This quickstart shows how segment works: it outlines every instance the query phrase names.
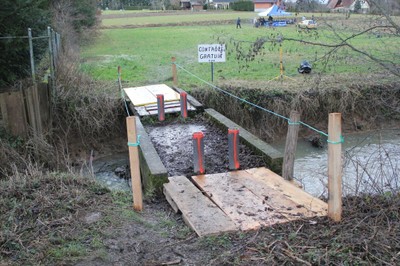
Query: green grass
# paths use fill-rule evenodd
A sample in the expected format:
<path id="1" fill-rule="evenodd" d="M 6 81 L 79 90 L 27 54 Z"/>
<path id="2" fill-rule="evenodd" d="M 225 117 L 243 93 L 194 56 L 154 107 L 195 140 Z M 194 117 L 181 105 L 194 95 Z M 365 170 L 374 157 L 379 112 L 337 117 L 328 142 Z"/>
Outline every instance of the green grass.
<path id="1" fill-rule="evenodd" d="M 100 80 L 116 80 L 117 65 L 122 65 L 122 79 L 131 85 L 135 86 L 158 83 L 171 83 L 171 56 L 176 57 L 178 63 L 191 72 L 204 79 L 210 81 L 210 63 L 197 63 L 197 44 L 225 43 L 227 47 L 227 61 L 223 63 L 215 63 L 214 78 L 216 82 L 226 80 L 268 81 L 280 74 L 279 66 L 280 58 L 279 54 L 280 46 L 275 43 L 266 43 L 260 54 L 256 55 L 253 61 L 237 60 L 238 51 L 236 47 L 239 41 L 253 42 L 258 38 L 275 38 L 281 34 L 285 40 L 289 38 L 325 44 L 338 43 L 338 37 L 326 26 L 322 22 L 319 30 L 298 32 L 294 25 L 278 28 L 274 30 L 266 28 L 254 28 L 251 24 L 243 23 L 243 29 L 237 30 L 234 25 L 182 26 L 127 29 L 104 29 L 92 45 L 83 47 L 82 53 L 83 59 L 82 70 Z M 329 74 L 354 73 L 354 74 L 367 73 L 378 69 L 376 64 L 372 63 L 365 57 L 345 47 L 340 48 L 328 57 L 326 55 L 332 48 L 313 45 L 288 40 L 282 42 L 283 62 L 286 76 L 301 77 L 297 73 L 297 69 L 301 60 L 309 60 L 313 65 L 313 73 Z M 373 34 L 365 34 L 353 39 L 350 43 L 360 50 L 367 52 L 378 58 L 393 60 L 393 55 L 397 53 L 399 38 L 385 35 L 378 38 Z M 156 16 L 132 18 L 149 21 L 154 18 L 161 22 L 183 19 L 191 15 L 181 15 L 177 16 Z M 178 70 L 179 81 L 180 85 L 191 86 L 199 82 L 183 71 Z M 355 30 L 344 24 L 343 28 L 338 32 L 344 38 L 352 35 Z M 239 52 L 248 53 L 251 45 L 245 42 L 239 42 Z M 205 14 L 191 16 L 199 19 L 209 20 L 215 14 Z M 234 11 L 218 14 L 222 19 L 226 17 L 238 17 Z M 252 12 L 243 12 L 249 16 L 255 16 Z M 341 18 L 331 16 L 329 20 Z M 353 19 L 360 20 L 365 17 L 358 17 Z M 334 20 L 328 23 L 336 23 Z M 143 23 L 137 20 L 137 24 Z M 357 24 L 353 21 L 351 25 Z"/>

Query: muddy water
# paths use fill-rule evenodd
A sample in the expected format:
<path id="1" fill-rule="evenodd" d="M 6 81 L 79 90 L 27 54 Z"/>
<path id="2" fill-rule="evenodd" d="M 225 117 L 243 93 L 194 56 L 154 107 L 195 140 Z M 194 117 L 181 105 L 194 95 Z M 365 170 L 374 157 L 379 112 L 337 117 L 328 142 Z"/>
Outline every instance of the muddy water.
<path id="1" fill-rule="evenodd" d="M 97 159 L 93 161 L 93 172 L 95 177 L 98 182 L 104 185 L 112 190 L 121 190 L 126 191 L 130 190 L 130 184 L 129 161 L 129 157 L 128 153 L 120 153 L 108 156 Z"/>
<path id="2" fill-rule="evenodd" d="M 390 191 L 400 187 L 400 130 L 394 130 L 378 131 L 359 134 L 345 135 L 345 141 L 343 145 L 343 194 L 374 193 L 385 191 Z M 327 147 L 321 148 L 315 148 L 307 141 L 303 139 L 299 139 L 294 169 L 295 178 L 303 184 L 305 190 L 315 196 L 327 196 Z M 277 149 L 284 152 L 284 142 L 280 142 L 272 145 Z"/>

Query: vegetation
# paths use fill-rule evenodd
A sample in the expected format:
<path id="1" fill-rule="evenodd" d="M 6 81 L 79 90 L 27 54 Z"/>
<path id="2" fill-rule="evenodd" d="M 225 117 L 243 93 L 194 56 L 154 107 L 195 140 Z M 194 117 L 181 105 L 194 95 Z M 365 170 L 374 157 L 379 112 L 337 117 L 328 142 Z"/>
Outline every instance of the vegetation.
<path id="1" fill-rule="evenodd" d="M 0 48 L 2 52 L 0 55 L 0 87 L 10 85 L 18 79 L 25 78 L 31 73 L 30 68 L 30 60 L 28 36 L 28 28 L 32 28 L 32 37 L 43 37 L 47 36 L 47 27 L 51 25 L 53 19 L 61 15 L 57 12 L 52 12 L 62 5 L 62 14 L 67 14 L 68 18 L 75 28 L 71 31 L 80 31 L 84 28 L 88 28 L 93 27 L 96 23 L 96 0 L 87 0 L 81 1 L 75 0 L 71 2 L 42 0 L 35 1 L 13 0 L 7 0 L 2 2 L 2 8 L 0 12 Z M 40 62 L 48 48 L 48 43 L 47 39 L 33 40 L 35 62 Z M 56 30 L 62 31 L 61 28 Z"/>
<path id="2" fill-rule="evenodd" d="M 2 51 L 0 54 L 0 87 L 4 86 L 20 78 L 26 77 L 30 72 L 30 65 L 29 44 L 27 39 L 28 33 L 28 28 L 32 28 L 32 34 L 34 37 L 46 35 L 47 27 L 50 23 L 51 19 L 51 15 L 49 9 L 49 5 L 47 0 L 32 1 L 16 0 L 6 0 L 1 3 L 2 7 L 0 13 L 0 50 Z M 41 42 L 35 42 L 35 49 L 34 53 L 36 58 L 41 58 L 46 48 Z"/>
<path id="3" fill-rule="evenodd" d="M 233 2 L 230 6 L 230 8 L 236 11 L 254 11 L 254 3 L 251 1 L 236 1 L 238 2 Z"/>
<path id="4" fill-rule="evenodd" d="M 128 194 L 112 192 L 89 179 L 69 174 L 52 173 L 44 174 L 31 168 L 29 174 L 17 174 L 7 180 L 0 180 L 0 216 L 1 222 L 0 249 L 0 260 L 7 265 L 16 264 L 20 265 L 47 264 L 71 263 L 91 252 L 99 254 L 104 251 L 104 245 L 101 240 L 106 234 L 106 229 L 110 227 L 116 227 L 135 216 L 140 219 L 132 210 Z"/>
<path id="5" fill-rule="evenodd" d="M 241 17 L 243 22 L 243 30 L 236 30 L 233 18 L 230 25 L 216 25 L 212 23 L 203 26 L 177 27 L 165 27 L 103 30 L 101 35 L 94 44 L 84 48 L 82 54 L 85 59 L 82 69 L 97 79 L 104 80 L 115 80 L 116 65 L 121 65 L 124 71 L 123 80 L 136 84 L 143 84 L 151 82 L 166 82 L 170 77 L 170 56 L 177 56 L 178 63 L 193 73 L 208 80 L 210 76 L 209 64 L 198 64 L 196 46 L 201 43 L 225 43 L 227 48 L 227 59 L 225 63 L 215 64 L 216 79 L 221 81 L 235 79 L 267 81 L 279 75 L 280 49 L 282 47 L 285 75 L 303 79 L 297 72 L 297 68 L 302 60 L 307 60 L 312 63 L 314 73 L 325 75 L 355 73 L 368 75 L 372 72 L 381 71 L 380 67 L 368 58 L 360 55 L 347 47 L 329 47 L 335 44 L 337 38 L 336 33 L 331 31 L 330 26 L 333 22 L 345 18 L 340 15 L 336 17 L 324 15 L 317 17 L 320 28 L 316 31 L 297 31 L 294 26 L 273 29 L 263 28 L 254 28 L 244 13 Z M 397 52 L 396 47 L 398 40 L 394 35 L 381 33 L 380 38 L 375 37 L 378 32 L 374 31 L 349 40 L 350 44 L 383 60 L 392 59 L 397 60 L 393 55 Z M 150 21 L 155 18 L 160 23 L 178 21 L 181 16 L 150 16 L 150 18 L 140 17 L 132 17 L 126 20 L 127 25 L 136 20 L 141 25 L 145 19 Z M 346 23 L 340 34 L 344 36 L 353 34 L 352 29 L 348 26 L 366 22 L 363 16 L 354 16 Z M 194 79 L 180 72 L 180 84 L 184 87 L 193 85 Z M 106 24 L 118 19 L 109 19 L 102 22 Z M 387 47 L 385 51 L 381 50 L 383 45 Z M 229 16 L 225 13 L 222 17 Z M 180 42 L 183 38 L 186 42 Z"/>

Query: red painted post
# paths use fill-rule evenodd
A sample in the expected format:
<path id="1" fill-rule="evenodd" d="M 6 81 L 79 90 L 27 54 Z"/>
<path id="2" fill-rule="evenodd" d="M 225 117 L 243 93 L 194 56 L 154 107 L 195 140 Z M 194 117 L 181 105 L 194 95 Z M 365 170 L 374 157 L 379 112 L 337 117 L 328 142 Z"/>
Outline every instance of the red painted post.
<path id="1" fill-rule="evenodd" d="M 163 121 L 165 120 L 165 116 L 164 99 L 164 95 L 162 94 L 158 94 L 156 95 L 157 99 L 158 115 L 158 119 L 159 121 Z"/>
<path id="2" fill-rule="evenodd" d="M 193 139 L 193 150 L 194 168 L 194 172 L 197 173 L 203 174 L 205 173 L 204 164 L 204 134 L 201 132 L 195 132 L 192 137 Z"/>
<path id="3" fill-rule="evenodd" d="M 185 92 L 181 92 L 180 95 L 180 103 L 181 111 L 181 115 L 183 118 L 187 118 L 188 113 L 187 102 L 187 93 Z"/>
<path id="4" fill-rule="evenodd" d="M 238 155 L 239 151 L 238 145 L 239 143 L 239 130 L 237 129 L 228 129 L 228 141 L 229 161 L 229 169 L 232 170 L 237 170 L 240 168 L 239 157 Z"/>

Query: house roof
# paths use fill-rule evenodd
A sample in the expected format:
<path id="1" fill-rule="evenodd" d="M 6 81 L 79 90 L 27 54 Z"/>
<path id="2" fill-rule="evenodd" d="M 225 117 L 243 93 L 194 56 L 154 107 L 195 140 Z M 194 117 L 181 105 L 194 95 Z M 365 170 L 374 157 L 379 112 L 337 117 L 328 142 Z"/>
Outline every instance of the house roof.
<path id="1" fill-rule="evenodd" d="M 254 3 L 275 3 L 279 1 L 276 0 L 253 0 Z"/>
<path id="2" fill-rule="evenodd" d="M 339 7 L 345 7 L 347 8 L 351 6 L 355 0 L 329 0 L 328 4 L 327 5 L 328 8 L 333 9 Z"/>
<path id="3" fill-rule="evenodd" d="M 232 3 L 238 1 L 236 0 L 214 0 L 211 2 L 216 3 Z"/>

